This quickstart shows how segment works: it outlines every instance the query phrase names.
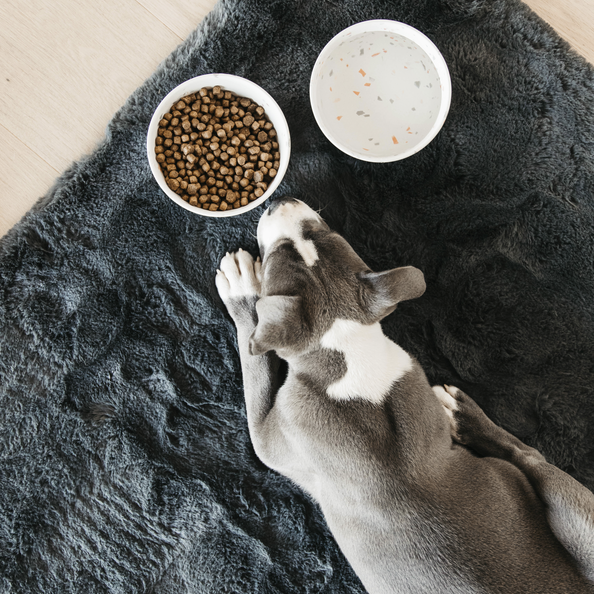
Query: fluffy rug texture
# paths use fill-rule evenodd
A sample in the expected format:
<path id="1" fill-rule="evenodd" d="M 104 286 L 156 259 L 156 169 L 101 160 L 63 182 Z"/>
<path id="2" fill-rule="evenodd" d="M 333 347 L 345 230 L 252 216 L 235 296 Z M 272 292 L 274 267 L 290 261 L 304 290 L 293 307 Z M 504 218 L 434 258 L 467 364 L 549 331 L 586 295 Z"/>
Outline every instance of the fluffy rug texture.
<path id="1" fill-rule="evenodd" d="M 425 272 L 428 288 L 424 297 L 404 304 L 384 322 L 385 332 L 421 361 L 431 381 L 457 384 L 475 398 L 490 416 L 592 489 L 594 477 L 594 70 L 523 4 L 513 0 L 224 0 L 116 114 L 95 153 L 72 166 L 37 205 L 0 243 L 0 433 L 0 592 L 302 593 L 362 592 L 362 587 L 334 543 L 315 504 L 289 482 L 263 466 L 254 455 L 247 431 L 235 331 L 214 289 L 214 273 L 225 251 L 242 247 L 256 254 L 255 227 L 263 208 L 235 218 L 209 220 L 180 209 L 157 188 L 145 157 L 145 137 L 151 114 L 166 92 L 184 80 L 206 72 L 229 72 L 249 78 L 268 90 L 284 110 L 292 133 L 293 152 L 289 169 L 277 195 L 290 194 L 321 210 L 329 224 L 344 235 L 373 270 L 411 264 Z M 309 105 L 308 78 L 318 53 L 333 35 L 355 22 L 376 18 L 398 19 L 424 31 L 441 50 L 451 70 L 454 100 L 444 129 L 426 149 L 401 163 L 373 164 L 356 161 L 333 148 L 316 125 Z"/>

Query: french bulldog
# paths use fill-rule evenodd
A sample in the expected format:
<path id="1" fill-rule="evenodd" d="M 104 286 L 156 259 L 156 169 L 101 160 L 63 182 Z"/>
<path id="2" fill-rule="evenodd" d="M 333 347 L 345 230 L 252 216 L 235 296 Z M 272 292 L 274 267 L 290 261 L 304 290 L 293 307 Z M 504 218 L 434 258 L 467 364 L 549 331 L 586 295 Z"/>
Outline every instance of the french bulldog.
<path id="1" fill-rule="evenodd" d="M 249 432 L 257 456 L 267 466 L 292 480 L 317 502 L 338 545 L 369 594 L 594 593 L 594 495 L 570 476 L 547 462 L 541 454 L 493 423 L 470 397 L 453 386 L 431 386 L 418 362 L 383 333 L 380 321 L 394 311 L 399 302 L 419 297 L 426 291 L 423 273 L 412 266 L 372 272 L 342 236 L 332 231 L 317 213 L 297 199 L 284 198 L 274 201 L 259 219 L 257 233 L 260 255 L 256 260 L 244 249 L 223 258 L 216 279 L 217 290 L 237 328 Z M 280 359 L 286 361 L 286 376 L 279 373 Z"/>

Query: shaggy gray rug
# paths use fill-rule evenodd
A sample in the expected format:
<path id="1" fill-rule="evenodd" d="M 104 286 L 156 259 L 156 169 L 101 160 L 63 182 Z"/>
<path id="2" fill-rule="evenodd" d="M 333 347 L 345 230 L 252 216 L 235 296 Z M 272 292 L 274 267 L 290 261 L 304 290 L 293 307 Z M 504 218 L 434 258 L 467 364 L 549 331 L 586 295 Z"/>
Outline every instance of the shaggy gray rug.
<path id="1" fill-rule="evenodd" d="M 594 483 L 594 70 L 521 2 L 512 0 L 224 0 L 114 116 L 103 145 L 64 174 L 45 198 L 0 242 L 0 592 L 304 593 L 361 592 L 361 586 L 337 549 L 315 505 L 286 480 L 265 468 L 254 456 L 247 431 L 234 329 L 214 291 L 213 275 L 224 252 L 242 247 L 255 252 L 254 228 L 263 208 L 233 219 L 205 220 L 174 205 L 156 186 L 145 158 L 145 134 L 153 110 L 171 87 L 206 72 L 228 72 L 247 77 L 269 90 L 287 114 L 294 154 L 278 195 L 291 194 L 322 210 L 328 223 L 343 234 L 374 270 L 411 263 L 424 271 L 429 289 L 422 298 L 402 305 L 385 323 L 385 332 L 420 359 L 432 381 L 456 384 L 476 398 L 490 416 L 592 489 Z M 356 22 L 374 18 L 399 19 L 425 32 L 440 47 L 452 72 L 454 103 L 443 131 L 424 151 L 400 163 L 380 164 L 357 162 L 333 148 L 315 124 L 308 100 L 309 74 L 319 51 L 336 32 Z"/>

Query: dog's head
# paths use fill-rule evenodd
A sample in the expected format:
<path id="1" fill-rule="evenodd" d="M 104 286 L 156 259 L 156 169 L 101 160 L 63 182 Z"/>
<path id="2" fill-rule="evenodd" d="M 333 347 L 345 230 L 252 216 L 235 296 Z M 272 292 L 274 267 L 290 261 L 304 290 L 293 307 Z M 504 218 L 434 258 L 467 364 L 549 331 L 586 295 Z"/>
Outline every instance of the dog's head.
<path id="1" fill-rule="evenodd" d="M 426 289 L 423 274 L 415 267 L 403 267 L 377 273 L 371 271 L 342 237 L 331 230 L 318 214 L 302 202 L 293 198 L 282 198 L 276 200 L 264 213 L 259 221 L 257 235 L 262 259 L 261 278 L 261 297 L 257 304 L 258 324 L 250 340 L 251 354 L 261 354 L 272 349 L 287 356 L 309 351 L 319 345 L 322 337 L 337 319 L 349 320 L 365 324 L 374 324 L 393 311 L 399 302 L 421 296 Z"/>

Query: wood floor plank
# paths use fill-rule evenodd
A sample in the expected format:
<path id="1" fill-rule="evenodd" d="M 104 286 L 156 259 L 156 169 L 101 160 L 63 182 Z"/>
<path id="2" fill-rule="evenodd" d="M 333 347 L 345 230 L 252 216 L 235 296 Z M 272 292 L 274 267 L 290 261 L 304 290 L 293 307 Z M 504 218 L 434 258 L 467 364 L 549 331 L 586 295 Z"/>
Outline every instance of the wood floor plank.
<path id="1" fill-rule="evenodd" d="M 154 71 L 156 65 L 182 40 L 134 0 L 106 0 L 96 3 L 67 0 L 57 3 L 49 3 L 45 0 L 30 0 L 25 4 L 16 0 L 4 0 L 0 9 L 3 49 L 3 75 L 0 79 L 0 123 L 56 169 L 62 170 L 78 157 L 92 150 L 102 136 L 107 122 L 135 88 Z"/>
<path id="2" fill-rule="evenodd" d="M 213 8 L 216 4 L 216 0 L 196 0 L 189 2 L 186 0 L 168 0 L 164 2 L 161 0 L 136 0 L 157 18 L 183 39 L 187 37 Z"/>
<path id="3" fill-rule="evenodd" d="M 553 27 L 564 39 L 570 43 L 575 50 L 587 59 L 590 63 L 594 63 L 594 37 L 592 33 L 594 26 L 594 3 L 590 0 L 524 0 L 539 16 Z"/>
<path id="4" fill-rule="evenodd" d="M 4 127 L 0 125 L 0 238 L 28 211 L 38 198 L 44 195 L 59 173 L 36 154 Z M 24 170 L 30 175 L 23 175 Z"/>

